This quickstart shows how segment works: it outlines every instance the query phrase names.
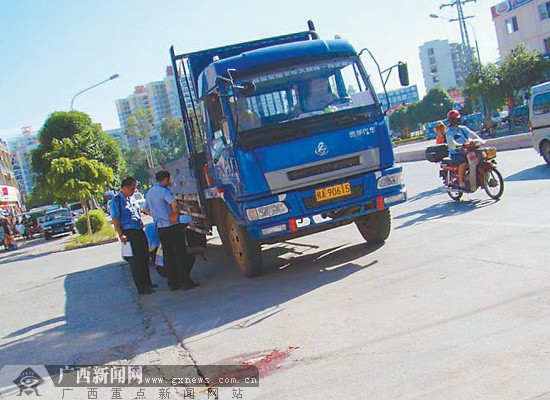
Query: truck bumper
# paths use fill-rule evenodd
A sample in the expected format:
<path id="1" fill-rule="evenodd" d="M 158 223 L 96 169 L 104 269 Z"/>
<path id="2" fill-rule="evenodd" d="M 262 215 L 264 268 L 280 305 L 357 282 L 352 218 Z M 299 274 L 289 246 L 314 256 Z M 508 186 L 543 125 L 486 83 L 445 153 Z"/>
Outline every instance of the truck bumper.
<path id="1" fill-rule="evenodd" d="M 378 179 L 384 176 L 403 172 L 401 166 L 395 166 L 387 169 L 358 176 L 329 182 L 309 188 L 290 192 L 284 195 L 273 197 L 270 201 L 284 201 L 290 211 L 286 214 L 259 221 L 246 222 L 247 229 L 253 238 L 264 243 L 274 243 L 331 229 L 351 223 L 361 216 L 381 210 L 406 201 L 407 195 L 405 187 L 401 184 L 382 189 L 377 188 Z M 327 202 L 318 202 L 314 200 L 316 190 L 332 186 L 349 183 L 352 189 L 352 195 L 341 199 L 336 198 Z M 252 203 L 242 204 L 243 216 L 246 208 L 259 206 L 256 202 Z"/>

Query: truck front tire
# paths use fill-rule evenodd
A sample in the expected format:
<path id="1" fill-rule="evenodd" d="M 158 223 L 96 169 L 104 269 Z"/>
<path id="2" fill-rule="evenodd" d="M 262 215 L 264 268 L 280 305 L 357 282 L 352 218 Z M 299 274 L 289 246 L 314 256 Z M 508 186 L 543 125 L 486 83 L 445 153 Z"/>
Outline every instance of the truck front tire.
<path id="1" fill-rule="evenodd" d="M 243 275 L 250 278 L 260 275 L 262 271 L 262 262 L 261 245 L 259 241 L 253 239 L 245 228 L 238 225 L 236 220 L 232 214 L 229 212 L 227 213 L 226 226 L 227 230 L 226 234 L 230 244 L 233 258 L 235 263 Z"/>
<path id="2" fill-rule="evenodd" d="M 357 228 L 365 240 L 370 244 L 379 244 L 384 243 L 389 236 L 391 229 L 391 216 L 389 208 L 362 216 L 355 221 Z"/>

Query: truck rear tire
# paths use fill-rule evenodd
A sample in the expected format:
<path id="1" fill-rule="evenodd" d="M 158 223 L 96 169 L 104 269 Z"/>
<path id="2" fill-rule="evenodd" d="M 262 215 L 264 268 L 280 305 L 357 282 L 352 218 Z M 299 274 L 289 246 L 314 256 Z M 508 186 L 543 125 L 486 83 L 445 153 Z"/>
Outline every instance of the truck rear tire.
<path id="1" fill-rule="evenodd" d="M 355 221 L 357 228 L 365 240 L 370 244 L 379 244 L 384 243 L 389 236 L 391 229 L 391 216 L 389 208 L 362 216 Z"/>
<path id="2" fill-rule="evenodd" d="M 216 200 L 212 202 L 212 208 L 215 222 L 220 240 L 221 240 L 223 249 L 226 255 L 232 255 L 232 247 L 229 239 L 228 232 L 228 223 L 227 223 L 229 211 L 225 205 L 221 200 Z"/>
<path id="3" fill-rule="evenodd" d="M 233 259 L 236 265 L 244 276 L 251 278 L 260 275 L 262 271 L 262 261 L 261 246 L 260 242 L 251 238 L 246 228 L 238 225 L 236 220 L 232 214 L 228 211 L 226 220 L 227 234 L 231 248 Z"/>

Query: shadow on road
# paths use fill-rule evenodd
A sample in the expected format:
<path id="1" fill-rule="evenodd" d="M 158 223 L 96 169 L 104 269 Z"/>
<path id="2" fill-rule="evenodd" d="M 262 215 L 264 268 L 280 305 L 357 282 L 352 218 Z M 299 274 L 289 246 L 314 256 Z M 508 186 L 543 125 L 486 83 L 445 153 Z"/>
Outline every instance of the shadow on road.
<path id="1" fill-rule="evenodd" d="M 203 283 L 199 289 L 175 296 L 171 293 L 161 293 L 157 295 L 165 311 L 182 339 L 188 338 L 211 331 L 207 336 L 216 335 L 225 330 L 244 329 L 262 322 L 284 310 L 284 303 L 326 286 L 337 282 L 378 263 L 374 258 L 358 260 L 371 254 L 379 248 L 365 243 L 332 247 L 299 256 L 297 248 L 292 251 L 293 245 L 287 242 L 264 251 L 264 263 L 268 266 L 262 276 L 252 279 L 248 279 L 242 276 L 224 255 L 221 246 L 211 246 L 209 252 L 213 257 L 213 261 L 199 265 L 194 277 Z M 192 338 L 191 342 L 201 340 L 202 338 Z M 286 254 L 289 258 L 282 257 L 285 248 Z"/>
<path id="2" fill-rule="evenodd" d="M 263 322 L 285 309 L 284 303 L 339 281 L 379 263 L 371 254 L 379 248 L 365 244 L 346 244 L 320 250 L 314 246 L 288 242 L 266 249 L 265 258 L 267 267 L 264 275 L 254 279 L 244 278 L 232 264 L 220 245 L 209 244 L 209 261 L 199 261 L 192 275 L 203 285 L 191 291 L 168 291 L 165 280 L 153 271 L 152 275 L 159 287 L 156 294 L 138 299 L 130 277 L 129 267 L 124 263 L 115 263 L 54 278 L 43 286 L 52 284 L 57 279 L 64 279 L 65 301 L 64 316 L 52 316 L 39 323 L 33 317 L 33 324 L 10 333 L 0 340 L 0 358 L 4 364 L 101 364 L 123 359 L 129 359 L 143 353 L 175 345 L 181 340 L 205 333 L 215 335 L 224 329 L 245 329 Z M 36 294 L 27 292 L 14 294 L 13 302 L 18 302 L 17 296 L 31 296 Z M 170 329 L 161 326 L 165 317 L 169 319 Z M 153 316 L 156 320 L 155 325 L 150 325 Z M 173 328 L 177 335 L 168 334 Z"/>
<path id="3" fill-rule="evenodd" d="M 438 203 L 427 207 L 423 209 L 415 210 L 411 212 L 395 216 L 393 220 L 405 219 L 410 217 L 414 217 L 393 229 L 403 229 L 423 222 L 445 218 L 474 211 L 493 204 L 499 200 L 484 199 L 484 200 L 473 199 L 468 201 L 449 201 L 442 203 Z"/>
<path id="4" fill-rule="evenodd" d="M 505 178 L 505 181 L 518 181 L 541 180 L 545 180 L 550 179 L 550 166 L 546 164 L 542 164 L 544 165 L 540 165 L 532 167 L 516 173 Z"/>
<path id="5" fill-rule="evenodd" d="M 102 363 L 127 358 L 132 355 L 133 344 L 143 337 L 145 331 L 144 322 L 134 297 L 133 290 L 129 288 L 127 274 L 120 262 L 64 276 L 65 304 L 64 316 L 54 317 L 18 330 L 3 337 L 0 347 L 0 359 L 4 365 L 11 364 L 71 364 Z M 20 296 L 33 296 L 27 292 Z M 17 307 L 13 306 L 16 314 Z"/>
<path id="6" fill-rule="evenodd" d="M 436 188 L 421 192 L 411 197 L 409 197 L 407 201 L 410 203 L 411 202 L 417 201 L 426 198 L 441 194 L 443 193 L 441 187 Z"/>

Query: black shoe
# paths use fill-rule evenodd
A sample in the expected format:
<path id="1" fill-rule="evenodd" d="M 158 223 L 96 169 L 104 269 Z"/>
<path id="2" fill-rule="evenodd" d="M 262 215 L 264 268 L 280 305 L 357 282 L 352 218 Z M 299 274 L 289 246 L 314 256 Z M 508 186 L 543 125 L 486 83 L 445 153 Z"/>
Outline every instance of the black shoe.
<path id="1" fill-rule="evenodd" d="M 189 290 L 197 287 L 201 285 L 200 284 L 199 282 L 191 281 L 186 283 L 182 286 L 183 291 L 188 290 Z"/>
<path id="2" fill-rule="evenodd" d="M 137 292 L 141 295 L 152 294 L 153 292 L 154 291 L 150 288 L 147 288 L 140 290 Z"/>

